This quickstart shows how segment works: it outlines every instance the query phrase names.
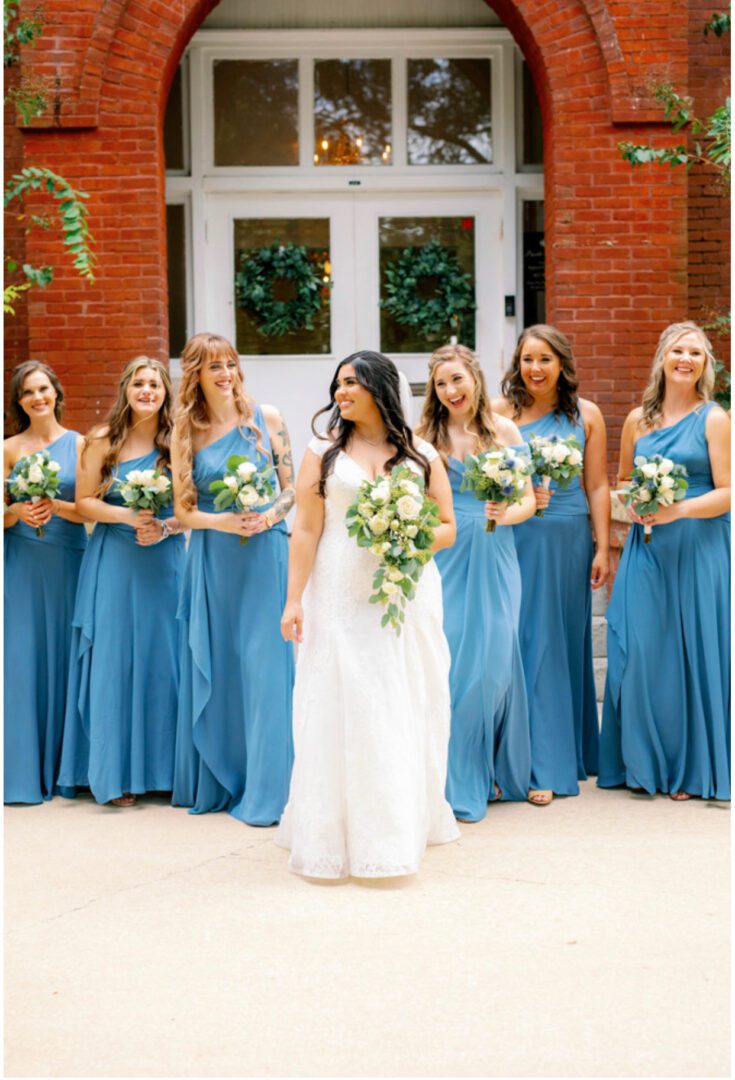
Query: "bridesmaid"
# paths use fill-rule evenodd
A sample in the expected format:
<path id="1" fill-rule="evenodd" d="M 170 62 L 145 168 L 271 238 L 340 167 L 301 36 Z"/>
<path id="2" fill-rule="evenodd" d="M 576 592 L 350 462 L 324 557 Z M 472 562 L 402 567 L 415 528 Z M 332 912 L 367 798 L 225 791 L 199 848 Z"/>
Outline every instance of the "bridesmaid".
<path id="1" fill-rule="evenodd" d="M 577 396 L 578 382 L 570 343 L 564 334 L 549 325 L 535 325 L 523 330 L 501 389 L 504 396 L 493 403 L 495 410 L 518 422 L 523 438 L 574 435 L 584 450 L 583 484 L 576 478 L 567 489 L 534 487 L 537 507 L 545 511 L 544 517 L 533 517 L 514 530 L 523 586 L 520 622 L 520 639 L 529 705 L 532 765 L 529 801 L 536 805 L 549 805 L 554 795 L 578 795 L 578 780 L 597 772 L 599 729 L 592 658 L 591 589 L 602 588 L 608 576 L 610 502 L 606 458 L 606 431 L 602 414 L 595 404 Z M 590 516 L 596 544 L 594 556 Z"/>
<path id="2" fill-rule="evenodd" d="M 707 336 L 692 322 L 671 325 L 661 334 L 641 406 L 629 413 L 622 435 L 619 476 L 629 477 L 635 457 L 660 454 L 687 468 L 689 486 L 684 500 L 643 518 L 628 510 L 634 524 L 626 542 L 608 610 L 608 673 L 603 714 L 598 785 L 604 788 L 625 785 L 652 793 L 660 790 L 679 802 L 693 797 L 730 799 L 730 516 L 730 421 L 724 410 L 710 399 L 714 383 L 714 360 Z M 644 546 L 642 525 L 654 525 L 650 543 Z"/>
<path id="3" fill-rule="evenodd" d="M 482 369 L 473 352 L 461 345 L 448 345 L 436 350 L 429 361 L 429 375 L 418 435 L 433 445 L 447 464 L 457 524 L 457 537 L 453 547 L 437 552 L 435 558 L 441 574 L 444 609 L 444 628 L 451 650 L 450 684 L 452 711 L 446 795 L 459 821 L 478 821 L 485 817 L 488 802 L 499 799 L 526 800 L 531 770 L 528 708 L 518 637 L 518 626 L 521 598 L 521 577 L 511 528 L 499 528 L 491 537 L 485 530 L 486 517 L 503 527 L 526 521 L 537 509 L 530 478 L 522 502 L 513 506 L 479 502 L 470 491 L 461 493 L 465 455 L 493 446 L 522 445 L 522 438 L 514 422 L 492 414 Z"/>
<path id="4" fill-rule="evenodd" d="M 4 802 L 9 803 L 39 803 L 52 797 L 57 779 L 64 718 L 74 596 L 87 536 L 74 502 L 76 463 L 82 436 L 61 426 L 64 395 L 59 379 L 50 367 L 33 360 L 18 365 L 12 373 L 8 392 L 9 412 L 17 433 L 4 442 L 4 477 L 11 478 L 20 459 L 46 448 L 60 467 L 58 497 L 33 503 L 29 501 L 15 502 L 6 484 L 4 549 L 5 561 L 4 594 Z M 45 536 L 38 538 L 35 527 L 45 527 Z"/>
<path id="5" fill-rule="evenodd" d="M 157 518 L 149 511 L 135 512 L 123 504 L 118 485 L 133 470 L 170 467 L 171 385 L 167 368 L 157 360 L 138 356 L 123 369 L 116 400 L 105 423 L 86 437 L 78 475 L 77 506 L 86 517 L 97 522 L 83 562 L 76 599 L 66 721 L 59 784 L 66 788 L 89 786 L 97 802 L 131 807 L 140 793 L 172 789 L 178 682 L 178 635 L 175 616 L 185 543 L 169 504 Z"/>
<path id="6" fill-rule="evenodd" d="M 280 639 L 280 616 L 286 596 L 288 545 L 285 518 L 294 501 L 292 452 L 286 427 L 277 409 L 269 405 L 257 406 L 245 391 L 237 354 L 228 340 L 203 332 L 189 340 L 182 355 L 182 378 L 178 393 L 173 455 L 176 516 L 192 531 L 178 616 L 182 627 L 182 689 L 179 709 L 173 803 L 191 808 L 191 813 L 225 810 L 245 824 L 269 826 L 278 822 L 287 799 L 292 761 L 291 709 L 293 677 L 293 647 Z M 215 512 L 209 483 L 222 477 L 230 456 L 243 455 L 262 466 L 275 464 L 281 491 L 271 506 L 251 512 Z"/>

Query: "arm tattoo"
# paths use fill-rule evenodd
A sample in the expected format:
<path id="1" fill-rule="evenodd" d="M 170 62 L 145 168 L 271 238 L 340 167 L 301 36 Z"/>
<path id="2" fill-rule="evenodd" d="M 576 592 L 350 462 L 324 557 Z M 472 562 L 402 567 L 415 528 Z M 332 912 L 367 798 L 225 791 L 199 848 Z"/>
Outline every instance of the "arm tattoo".
<path id="1" fill-rule="evenodd" d="M 288 432 L 284 421 L 280 417 L 280 428 L 277 433 L 276 440 L 280 450 L 280 454 L 273 447 L 273 454 L 274 466 L 278 469 L 279 481 L 282 490 L 274 502 L 272 508 L 275 520 L 281 521 L 286 516 L 295 502 L 295 493 L 293 487 L 293 459 Z"/>
<path id="2" fill-rule="evenodd" d="M 281 492 L 272 505 L 272 509 L 275 519 L 279 521 L 286 517 L 295 501 L 295 493 L 292 488 L 288 488 Z"/>

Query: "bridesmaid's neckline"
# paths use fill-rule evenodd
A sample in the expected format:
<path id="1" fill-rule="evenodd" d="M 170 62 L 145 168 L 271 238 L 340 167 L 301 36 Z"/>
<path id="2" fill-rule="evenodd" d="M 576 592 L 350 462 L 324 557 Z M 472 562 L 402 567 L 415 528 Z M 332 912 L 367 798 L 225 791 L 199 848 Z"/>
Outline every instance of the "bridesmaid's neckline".
<path id="1" fill-rule="evenodd" d="M 38 450 L 31 451 L 29 454 L 22 455 L 18 460 L 20 461 L 23 457 L 29 457 L 33 454 L 49 450 L 53 446 L 67 435 L 72 433 L 71 429 L 67 429 L 49 443 L 44 445 Z"/>
<path id="2" fill-rule="evenodd" d="M 556 409 L 551 409 L 546 413 L 541 416 L 527 422 L 518 424 L 519 428 L 524 428 L 530 426 L 531 424 L 538 423 L 550 416 L 556 415 Z"/>
<path id="3" fill-rule="evenodd" d="M 689 418 L 702 410 L 709 402 L 703 401 L 687 413 L 677 421 L 671 424 L 653 429 L 646 434 L 641 436 L 641 439 L 657 433 L 672 430 Z"/>
<path id="4" fill-rule="evenodd" d="M 137 461 L 143 460 L 148 457 L 155 452 L 156 448 L 155 445 L 153 448 L 144 454 L 140 455 L 127 459 L 118 459 L 117 464 L 119 466 L 125 464 L 131 463 Z"/>
<path id="5" fill-rule="evenodd" d="M 235 431 L 240 429 L 243 425 L 239 423 L 236 424 L 226 432 L 217 438 L 208 443 L 205 444 L 196 451 L 194 455 L 195 456 L 201 453 L 205 450 L 216 445 L 228 437 Z"/>

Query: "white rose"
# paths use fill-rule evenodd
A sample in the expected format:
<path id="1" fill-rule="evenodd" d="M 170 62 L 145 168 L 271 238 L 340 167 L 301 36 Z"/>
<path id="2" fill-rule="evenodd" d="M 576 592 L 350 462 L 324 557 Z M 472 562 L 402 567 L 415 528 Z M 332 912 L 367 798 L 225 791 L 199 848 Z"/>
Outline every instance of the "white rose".
<path id="1" fill-rule="evenodd" d="M 254 505 L 260 501 L 260 497 L 257 491 L 250 484 L 241 489 L 238 496 L 238 500 L 242 506 L 249 507 Z"/>
<path id="2" fill-rule="evenodd" d="M 22 476 L 18 475 L 15 482 L 19 491 L 22 493 L 26 493 L 28 489 L 28 485 L 26 479 Z"/>
<path id="3" fill-rule="evenodd" d="M 388 579 L 392 582 L 399 582 L 403 579 L 404 575 L 400 570 L 396 569 L 392 569 L 388 571 Z"/>
<path id="4" fill-rule="evenodd" d="M 60 464 L 54 460 L 48 462 L 47 467 L 48 471 L 52 473 L 58 473 L 60 470 Z"/>
<path id="5" fill-rule="evenodd" d="M 369 502 L 363 502 L 358 505 L 358 512 L 361 516 L 365 518 L 369 518 L 373 513 L 373 509 Z"/>
<path id="6" fill-rule="evenodd" d="M 28 476 L 30 483 L 39 483 L 43 482 L 44 476 L 43 470 L 40 465 L 32 464 L 29 469 Z"/>
<path id="7" fill-rule="evenodd" d="M 416 525 L 408 525 L 405 529 L 406 536 L 412 539 L 417 536 L 419 530 Z"/>
<path id="8" fill-rule="evenodd" d="M 126 480 L 128 484 L 138 484 L 142 483 L 142 474 L 140 470 L 130 470 L 127 474 Z"/>
<path id="9" fill-rule="evenodd" d="M 171 485 L 169 478 L 163 474 L 162 474 L 154 480 L 153 485 L 154 490 L 160 493 L 164 493 L 168 491 Z"/>
<path id="10" fill-rule="evenodd" d="M 641 471 L 644 477 L 651 479 L 656 478 L 658 473 L 658 466 L 652 461 L 641 466 Z"/>
<path id="11" fill-rule="evenodd" d="M 569 458 L 569 462 L 572 466 L 577 467 L 582 464 L 583 456 L 580 450 L 574 448 L 570 451 Z"/>
<path id="12" fill-rule="evenodd" d="M 407 494 L 419 498 L 421 494 L 420 488 L 414 481 L 408 480 L 404 480 L 401 485 L 401 489 Z"/>
<path id="13" fill-rule="evenodd" d="M 387 597 L 392 597 L 398 594 L 400 590 L 398 585 L 391 581 L 384 581 L 382 585 L 382 590 Z"/>
<path id="14" fill-rule="evenodd" d="M 568 447 L 562 443 L 553 446 L 552 459 L 553 461 L 560 464 L 565 462 L 570 452 Z"/>
<path id="15" fill-rule="evenodd" d="M 668 491 L 674 489 L 674 480 L 671 476 L 667 475 L 662 475 L 659 480 L 659 487 L 660 491 Z"/>
<path id="16" fill-rule="evenodd" d="M 144 485 L 148 485 L 154 480 L 154 476 L 155 470 L 151 469 L 143 470 L 138 472 L 138 481 Z"/>
<path id="17" fill-rule="evenodd" d="M 387 480 L 383 480 L 374 487 L 371 492 L 371 499 L 376 502 L 382 503 L 387 502 L 390 498 L 390 486 Z"/>
<path id="18" fill-rule="evenodd" d="M 644 489 L 639 490 L 635 497 L 635 501 L 645 503 L 651 501 L 652 495 L 647 489 L 643 488 Z"/>
<path id="19" fill-rule="evenodd" d="M 482 467 L 483 474 L 490 480 L 497 480 L 500 472 L 500 466 L 497 461 L 487 460 Z"/>
<path id="20" fill-rule="evenodd" d="M 237 469 L 237 474 L 240 478 L 242 480 L 247 482 L 257 470 L 257 466 L 251 462 L 247 461 L 240 464 Z"/>
<path id="21" fill-rule="evenodd" d="M 232 493 L 236 493 L 238 489 L 238 483 L 236 477 L 230 475 L 223 477 L 223 481 Z"/>
<path id="22" fill-rule="evenodd" d="M 371 531 L 374 535 L 382 535 L 387 531 L 389 524 L 385 518 L 378 513 L 369 519 L 368 524 Z"/>
<path id="23" fill-rule="evenodd" d="M 553 460 L 553 453 L 554 447 L 548 445 L 541 448 L 541 454 L 544 461 L 548 463 Z"/>
<path id="24" fill-rule="evenodd" d="M 665 506 L 671 505 L 674 501 L 674 492 L 670 490 L 664 490 L 659 492 L 658 497 L 658 502 Z"/>
<path id="25" fill-rule="evenodd" d="M 663 476 L 667 476 L 672 471 L 674 463 L 671 459 L 663 458 L 658 467 L 658 471 L 659 475 Z"/>
<path id="26" fill-rule="evenodd" d="M 420 512 L 420 504 L 410 495 L 405 495 L 398 499 L 396 506 L 399 517 L 405 521 L 415 520 L 418 516 Z"/>

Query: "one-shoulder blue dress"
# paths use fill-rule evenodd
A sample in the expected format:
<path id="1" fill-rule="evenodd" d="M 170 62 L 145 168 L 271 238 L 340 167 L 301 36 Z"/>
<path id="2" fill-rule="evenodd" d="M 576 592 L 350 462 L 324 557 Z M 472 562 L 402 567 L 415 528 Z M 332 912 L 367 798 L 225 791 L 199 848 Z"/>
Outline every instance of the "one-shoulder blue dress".
<path id="1" fill-rule="evenodd" d="M 469 491 L 459 491 L 466 467 L 452 456 L 448 461 L 457 527 L 456 541 L 451 548 L 437 552 L 435 558 L 441 575 L 444 613 L 444 629 L 451 651 L 450 688 L 452 705 L 446 795 L 457 818 L 476 821 L 485 817 L 488 801 L 495 801 L 497 784 L 503 799 L 526 800 L 531 766 L 528 708 L 518 637 L 522 582 L 511 528 L 502 526 L 490 535 L 485 529 L 484 504 Z"/>
<path id="2" fill-rule="evenodd" d="M 173 804 L 189 807 L 192 814 L 224 810 L 249 825 L 270 826 L 279 821 L 288 796 L 293 754 L 292 730 L 293 648 L 281 638 L 280 619 L 286 599 L 288 550 L 286 525 L 281 521 L 271 529 L 254 536 L 243 546 L 237 535 L 211 530 L 192 530 L 178 615 L 183 629 L 180 695 Z M 214 513 L 214 495 L 208 490 L 211 482 L 222 477 L 231 455 L 244 455 L 261 467 L 270 459 L 270 440 L 260 407 L 256 408 L 255 419 L 267 457 L 257 450 L 254 432 L 238 427 L 195 454 L 193 477 L 200 511 Z"/>
<path id="3" fill-rule="evenodd" d="M 45 526 L 45 536 L 37 538 L 35 529 L 20 521 L 4 531 L 4 802 L 9 803 L 39 803 L 52 797 L 57 781 L 66 702 L 67 676 L 71 644 L 73 609 L 79 571 L 87 541 L 86 527 L 54 515 Z M 78 432 L 68 430 L 46 448 L 52 459 L 60 464 L 58 499 L 74 502 Z"/>
<path id="4" fill-rule="evenodd" d="M 172 790 L 178 690 L 178 629 L 176 614 L 185 548 L 183 535 L 171 536 L 152 546 L 137 545 L 135 530 L 129 525 L 97 522 L 83 561 L 76 599 L 66 718 L 59 783 L 63 794 L 73 794 L 75 788 L 88 786 L 99 804 L 129 793 Z M 130 471 L 156 467 L 157 450 L 144 456 L 119 463 L 113 470 L 114 478 L 123 480 Z M 105 502 L 124 506 L 117 484 L 105 494 Z M 169 517 L 173 511 L 170 503 L 158 516 Z"/>
<path id="5" fill-rule="evenodd" d="M 705 798 L 730 799 L 730 514 L 711 518 L 687 518 L 653 527 L 649 545 L 644 544 L 644 527 L 632 524 L 623 552 L 608 609 L 608 667 L 600 751 L 599 787 L 626 785 L 650 792 L 685 792 Z M 707 414 L 717 406 L 710 401 L 675 424 L 652 432 L 636 441 L 635 456 L 660 454 L 686 467 L 688 474 L 687 500 L 714 490 L 705 430 Z"/>
<path id="6" fill-rule="evenodd" d="M 543 517 L 534 516 L 513 529 L 521 573 L 522 597 L 520 624 L 520 643 L 528 697 L 531 739 L 531 789 L 550 790 L 559 795 L 578 795 L 578 780 L 597 772 L 599 735 L 592 652 L 591 594 L 590 579 L 593 550 L 588 504 L 578 477 L 565 490 L 551 483 L 552 497 Z M 585 444 L 584 424 L 553 413 L 519 427 L 526 443 L 533 436 L 568 438 L 573 433 L 583 450 Z"/>

